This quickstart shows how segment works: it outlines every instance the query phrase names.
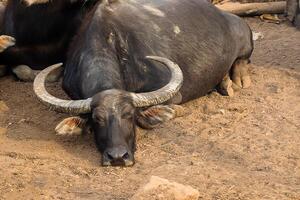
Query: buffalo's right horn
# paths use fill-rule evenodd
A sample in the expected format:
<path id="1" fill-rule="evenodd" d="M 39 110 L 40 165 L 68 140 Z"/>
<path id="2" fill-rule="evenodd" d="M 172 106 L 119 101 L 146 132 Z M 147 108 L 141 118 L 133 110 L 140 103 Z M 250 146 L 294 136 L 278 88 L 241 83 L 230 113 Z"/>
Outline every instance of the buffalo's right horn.
<path id="1" fill-rule="evenodd" d="M 84 100 L 63 100 L 55 97 L 48 93 L 45 87 L 45 83 L 48 75 L 53 71 L 63 66 L 61 65 L 63 64 L 57 64 L 49 67 L 40 72 L 36 77 L 33 84 L 35 93 L 41 102 L 45 104 L 50 107 L 50 108 L 59 112 L 69 113 L 74 114 L 79 114 L 90 113 L 91 109 L 90 105 L 91 105 L 92 98 L 91 98 Z"/>

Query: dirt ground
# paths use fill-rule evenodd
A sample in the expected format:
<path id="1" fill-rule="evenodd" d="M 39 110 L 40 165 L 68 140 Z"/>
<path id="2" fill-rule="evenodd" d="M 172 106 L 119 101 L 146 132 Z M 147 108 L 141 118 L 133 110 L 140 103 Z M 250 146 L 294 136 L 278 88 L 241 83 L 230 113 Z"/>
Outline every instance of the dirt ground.
<path id="1" fill-rule="evenodd" d="M 125 200 L 130 198 L 140 186 L 146 183 L 150 176 L 154 175 L 184 184 L 190 185 L 200 191 L 201 199 L 300 199 L 300 42 L 300 32 L 285 24 L 278 25 L 261 22 L 257 19 L 247 19 L 254 31 L 263 33 L 264 38 L 256 42 L 251 72 L 253 83 L 251 88 L 241 91 L 231 98 L 214 93 L 184 105 L 187 113 L 184 117 L 178 118 L 151 131 L 138 130 L 136 164 L 129 168 L 110 167 L 106 168 L 100 166 L 100 157 L 91 135 L 69 138 L 56 136 L 54 132 L 55 125 L 66 116 L 50 111 L 37 100 L 32 90 L 32 84 L 19 82 L 12 77 L 0 77 L 0 99 L 8 105 L 10 111 L 0 115 L 0 171 L 0 199 L 25 199 L 76 199 Z M 60 86 L 52 86 L 53 90 L 58 91 Z"/>

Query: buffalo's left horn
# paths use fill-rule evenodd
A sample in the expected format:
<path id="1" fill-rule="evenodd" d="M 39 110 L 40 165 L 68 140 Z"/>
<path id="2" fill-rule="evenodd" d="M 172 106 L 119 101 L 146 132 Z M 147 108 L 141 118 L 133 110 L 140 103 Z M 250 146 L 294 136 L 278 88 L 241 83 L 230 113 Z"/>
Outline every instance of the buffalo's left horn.
<path id="1" fill-rule="evenodd" d="M 155 91 L 144 93 L 131 93 L 132 97 L 133 97 L 134 105 L 137 107 L 146 107 L 163 103 L 175 96 L 180 89 L 183 83 L 183 75 L 181 70 L 178 65 L 166 58 L 155 56 L 148 56 L 145 58 L 157 61 L 167 66 L 171 74 L 171 78 L 168 84 L 161 88 Z"/>
<path id="2" fill-rule="evenodd" d="M 41 102 L 42 102 L 48 106 L 52 109 L 56 111 L 61 112 L 75 114 L 79 114 L 90 113 L 91 109 L 90 105 L 92 100 L 92 98 L 91 98 L 84 100 L 63 100 L 55 97 L 48 93 L 45 87 L 45 83 L 48 75 L 53 71 L 63 66 L 61 65 L 63 64 L 55 64 L 45 69 L 38 74 L 35 79 L 33 84 L 35 93 Z"/>

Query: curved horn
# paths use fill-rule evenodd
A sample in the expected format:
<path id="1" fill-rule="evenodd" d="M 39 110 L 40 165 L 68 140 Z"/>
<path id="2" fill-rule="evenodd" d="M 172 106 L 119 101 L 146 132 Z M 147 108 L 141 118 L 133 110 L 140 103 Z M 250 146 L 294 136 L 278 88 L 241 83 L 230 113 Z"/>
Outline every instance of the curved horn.
<path id="1" fill-rule="evenodd" d="M 61 67 L 62 67 L 63 64 L 59 63 L 61 64 L 56 64 L 49 67 L 40 72 L 36 77 L 33 84 L 34 90 L 35 93 L 41 102 L 58 112 L 62 112 L 74 114 L 82 114 L 91 112 L 90 103 L 91 105 L 92 98 L 91 98 L 84 100 L 63 100 L 55 97 L 48 93 L 45 87 L 45 83 L 48 75 L 53 71 Z"/>
<path id="2" fill-rule="evenodd" d="M 146 93 L 130 93 L 133 98 L 134 105 L 137 107 L 146 107 L 163 103 L 174 97 L 181 87 L 183 83 L 183 75 L 181 70 L 178 65 L 166 58 L 155 56 L 148 56 L 145 58 L 160 62 L 161 63 L 168 67 L 168 68 L 171 73 L 171 78 L 168 84 L 158 90 Z"/>

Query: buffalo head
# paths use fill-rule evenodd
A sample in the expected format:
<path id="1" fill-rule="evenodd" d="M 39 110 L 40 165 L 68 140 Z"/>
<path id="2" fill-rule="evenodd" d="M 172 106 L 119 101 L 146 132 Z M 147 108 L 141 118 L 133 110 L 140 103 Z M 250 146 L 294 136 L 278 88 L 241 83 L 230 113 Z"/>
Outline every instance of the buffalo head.
<path id="1" fill-rule="evenodd" d="M 102 164 L 106 166 L 113 165 L 122 165 L 129 166 L 134 164 L 135 135 L 136 127 L 137 108 L 142 108 L 160 104 L 172 98 L 179 90 L 182 84 L 183 80 L 182 70 L 176 64 L 165 58 L 150 56 L 146 58 L 160 62 L 166 66 L 167 66 L 171 74 L 171 78 L 168 84 L 161 88 L 155 91 L 144 93 L 134 93 L 122 90 L 112 89 L 101 91 L 89 99 L 81 100 L 65 100 L 59 99 L 49 94 L 46 90 L 45 85 L 45 81 L 48 75 L 53 71 L 61 67 L 61 64 L 51 66 L 42 71 L 36 78 L 34 82 L 34 90 L 39 99 L 44 103 L 57 111 L 75 114 L 89 114 L 92 130 L 94 133 L 97 145 L 102 153 Z M 149 116 L 148 114 L 143 117 Z"/>

